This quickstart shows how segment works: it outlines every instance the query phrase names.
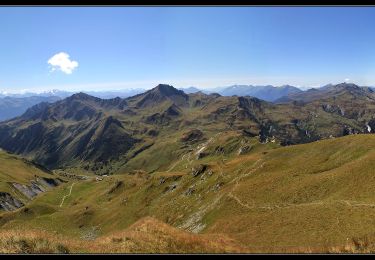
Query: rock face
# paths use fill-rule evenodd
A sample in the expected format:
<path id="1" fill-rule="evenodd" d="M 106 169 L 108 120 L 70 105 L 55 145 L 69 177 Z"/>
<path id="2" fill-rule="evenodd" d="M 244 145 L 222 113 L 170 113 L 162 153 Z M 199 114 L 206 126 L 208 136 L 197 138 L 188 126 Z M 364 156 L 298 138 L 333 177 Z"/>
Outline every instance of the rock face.
<path id="1" fill-rule="evenodd" d="M 244 129 L 243 128 L 242 133 L 243 136 L 252 137 L 258 136 L 259 133 L 260 132 L 252 129 Z"/>
<path id="2" fill-rule="evenodd" d="M 367 130 L 366 128 L 367 132 L 372 133 L 374 133 L 375 131 L 375 119 L 371 119 L 373 120 L 370 120 L 366 126 Z"/>
<path id="3" fill-rule="evenodd" d="M 0 211 L 10 211 L 22 207 L 39 194 L 51 189 L 66 181 L 59 178 L 55 173 L 50 171 L 42 166 L 28 160 L 24 158 L 1 151 L 0 156 Z"/>
<path id="4" fill-rule="evenodd" d="M 36 178 L 35 180 L 30 182 L 30 185 L 28 185 L 17 183 L 11 183 L 10 185 L 16 190 L 22 194 L 29 200 L 31 200 L 48 189 L 55 187 L 61 184 L 63 181 L 59 179 L 48 178 L 35 176 Z M 0 192 L 0 210 L 11 211 L 15 210 L 24 206 L 24 203 L 10 194 L 6 192 Z"/>
<path id="5" fill-rule="evenodd" d="M 15 210 L 23 206 L 25 205 L 20 201 L 12 196 L 8 193 L 4 192 L 0 192 L 0 210 L 11 211 Z"/>
<path id="6" fill-rule="evenodd" d="M 204 172 L 208 169 L 208 166 L 204 164 L 201 164 L 192 168 L 192 173 L 193 177 L 197 177 L 198 176 Z"/>
<path id="7" fill-rule="evenodd" d="M 347 126 L 345 124 L 343 131 L 343 135 L 349 135 L 356 134 L 361 133 L 355 129 L 351 128 L 353 127 Z"/>
<path id="8" fill-rule="evenodd" d="M 16 183 L 12 183 L 13 187 L 15 188 L 25 196 L 29 199 L 31 199 L 35 197 L 39 194 L 43 192 L 45 192 L 45 188 L 42 186 L 32 181 L 30 186 L 22 184 Z"/>
<path id="9" fill-rule="evenodd" d="M 196 155 L 196 159 L 198 160 L 203 158 L 209 155 L 208 153 L 204 152 L 198 152 Z"/>
<path id="10" fill-rule="evenodd" d="M 61 179 L 48 178 L 42 177 L 37 177 L 36 175 L 36 181 L 40 183 L 41 184 L 46 187 L 51 188 L 55 187 L 59 185 L 63 182 Z"/>
<path id="11" fill-rule="evenodd" d="M 116 182 L 110 189 L 107 193 L 107 194 L 111 194 L 115 192 L 119 189 L 124 186 L 124 182 L 122 181 L 116 181 Z"/>
<path id="12" fill-rule="evenodd" d="M 216 146 L 218 147 L 215 147 L 214 152 L 216 154 L 224 154 L 225 150 L 224 147 L 220 146 Z"/>
<path id="13" fill-rule="evenodd" d="M 193 187 L 189 187 L 187 191 L 185 193 L 186 196 L 191 196 L 195 191 L 194 187 L 192 186 Z"/>
<path id="14" fill-rule="evenodd" d="M 174 183 L 170 185 L 165 187 L 164 192 L 168 192 L 172 191 L 176 189 L 178 185 L 177 183 Z"/>
<path id="15" fill-rule="evenodd" d="M 322 107 L 322 109 L 326 112 L 330 113 L 334 113 L 338 114 L 342 116 L 345 116 L 345 110 L 341 107 L 340 106 L 327 104 L 323 104 Z"/>
<path id="16" fill-rule="evenodd" d="M 245 154 L 250 151 L 252 147 L 250 145 L 246 145 L 241 147 L 240 147 L 238 152 L 238 156 L 239 155 Z"/>
<path id="17" fill-rule="evenodd" d="M 189 131 L 185 133 L 184 133 L 180 140 L 183 142 L 193 142 L 202 140 L 203 136 L 203 132 L 197 129 L 194 129 Z"/>

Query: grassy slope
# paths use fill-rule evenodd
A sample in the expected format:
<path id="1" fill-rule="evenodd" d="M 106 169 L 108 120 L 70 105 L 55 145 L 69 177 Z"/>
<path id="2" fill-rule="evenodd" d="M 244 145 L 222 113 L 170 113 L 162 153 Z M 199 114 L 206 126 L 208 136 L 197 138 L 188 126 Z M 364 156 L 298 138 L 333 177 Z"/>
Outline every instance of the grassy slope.
<path id="1" fill-rule="evenodd" d="M 36 167 L 28 161 L 24 160 L 18 156 L 9 154 L 0 150 L 0 191 L 9 193 L 14 196 L 24 201 L 26 198 L 14 189 L 9 183 L 14 182 L 22 184 L 30 185 L 30 180 L 35 180 L 35 176 L 50 178 L 52 177 L 52 175 Z"/>
<path id="2" fill-rule="evenodd" d="M 62 197 L 68 193 L 71 183 L 65 184 L 51 192 L 43 194 L 29 204 L 28 209 L 1 215 L 0 222 L 4 229 L 16 228 L 41 229 L 51 233 L 56 232 L 78 240 L 91 232 L 94 237 L 104 238 L 116 230 L 124 230 L 143 217 L 150 216 L 176 227 L 205 234 L 223 234 L 236 242 L 241 247 L 252 252 L 294 252 L 299 250 L 326 251 L 330 248 L 342 248 L 355 237 L 363 237 L 375 233 L 375 176 L 373 172 L 375 161 L 375 135 L 357 135 L 280 148 L 274 143 L 260 144 L 249 138 L 245 140 L 240 138 L 233 132 L 228 132 L 214 138 L 207 146 L 210 155 L 198 161 L 193 155 L 171 163 L 170 171 L 156 172 L 152 174 L 140 173 L 132 175 L 121 174 L 105 178 L 102 182 L 84 181 L 75 183 L 72 195 L 65 200 L 63 207 L 59 207 Z M 190 174 L 191 167 L 200 163 L 208 164 L 212 172 L 195 177 Z M 225 143 L 233 149 L 221 155 L 213 153 L 215 146 Z M 237 155 L 237 150 L 245 142 L 253 147 L 247 155 Z M 191 195 L 185 195 L 189 188 L 194 190 Z M 144 252 L 150 250 L 144 247 Z"/>
<path id="3" fill-rule="evenodd" d="M 49 233 L 39 231 L 21 230 L 8 230 L 0 231 L 0 253 L 142 253 L 144 252 L 155 253 L 225 253 L 229 252 L 236 253 L 245 251 L 245 249 L 235 244 L 234 241 L 224 236 L 206 235 L 198 235 L 189 233 L 172 227 L 153 218 L 143 218 L 125 230 L 120 232 L 116 232 L 96 240 L 85 241 L 69 238 L 59 235 L 52 235 Z"/>
<path id="4" fill-rule="evenodd" d="M 281 148 L 268 153 L 261 159 L 260 164 L 264 162 L 263 167 L 242 180 L 232 192 L 246 206 L 242 206 L 232 197 L 227 198 L 222 207 L 211 213 L 218 221 L 206 231 L 212 232 L 219 231 L 231 234 L 248 245 L 260 250 L 272 247 L 278 250 L 303 246 L 330 246 L 341 245 L 355 236 L 362 236 L 375 231 L 374 215 L 375 211 L 374 182 L 375 178 L 373 172 L 375 152 L 373 148 L 375 143 L 375 137 L 371 135 L 352 136 L 329 140 L 321 141 L 309 144 Z M 237 207 L 230 208 L 233 202 L 237 203 Z"/>

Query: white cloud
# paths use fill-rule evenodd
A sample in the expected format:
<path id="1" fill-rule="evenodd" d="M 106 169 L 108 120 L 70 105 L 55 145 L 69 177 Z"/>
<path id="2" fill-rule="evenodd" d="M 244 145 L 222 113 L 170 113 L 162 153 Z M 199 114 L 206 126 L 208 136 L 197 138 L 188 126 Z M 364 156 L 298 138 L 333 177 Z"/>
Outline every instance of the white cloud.
<path id="1" fill-rule="evenodd" d="M 70 59 L 70 55 L 64 52 L 60 52 L 51 57 L 48 61 L 48 65 L 49 64 L 52 66 L 51 71 L 60 70 L 65 73 L 67 74 L 71 74 L 72 73 L 74 69 L 78 67 L 78 62 Z"/>
<path id="2" fill-rule="evenodd" d="M 347 78 L 346 77 L 345 82 L 349 82 L 350 80 L 351 79 Z"/>

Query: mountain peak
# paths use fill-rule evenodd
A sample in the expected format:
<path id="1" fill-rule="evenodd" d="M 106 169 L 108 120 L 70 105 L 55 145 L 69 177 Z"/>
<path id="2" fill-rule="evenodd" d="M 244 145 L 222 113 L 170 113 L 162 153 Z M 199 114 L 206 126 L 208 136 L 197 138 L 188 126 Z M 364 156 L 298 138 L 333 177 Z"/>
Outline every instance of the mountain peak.
<path id="1" fill-rule="evenodd" d="M 187 99 L 188 100 L 189 96 L 182 91 L 177 89 L 170 85 L 164 84 L 159 84 L 154 88 L 138 96 L 142 98 L 137 102 L 137 107 L 153 106 L 157 105 L 166 100 L 170 100 L 178 105 L 182 105 L 186 104 Z"/>
<path id="2" fill-rule="evenodd" d="M 87 94 L 83 92 L 79 92 L 79 93 L 74 94 L 67 99 L 74 100 L 98 100 L 100 99 L 93 96 Z"/>
<path id="3" fill-rule="evenodd" d="M 326 87 L 325 90 L 332 91 L 344 91 L 348 92 L 355 93 L 358 95 L 365 95 L 370 94 L 374 92 L 373 89 L 372 89 L 368 87 L 362 87 L 352 83 L 348 83 L 344 82 L 339 84 L 330 86 L 331 87 Z"/>
<path id="4" fill-rule="evenodd" d="M 345 83 L 341 83 L 334 86 L 336 88 L 354 89 L 359 89 L 361 88 L 357 85 L 353 83 L 349 83 L 343 82 Z"/>
<path id="5" fill-rule="evenodd" d="M 179 95 L 187 95 L 181 90 L 179 90 L 170 85 L 166 84 L 160 84 L 155 87 L 155 88 L 150 91 L 155 92 L 157 92 L 165 96 L 170 97 L 168 96 Z"/>
<path id="6" fill-rule="evenodd" d="M 300 89 L 296 87 L 291 85 L 285 84 L 287 85 L 283 85 L 279 87 L 281 88 L 288 89 L 293 89 L 294 91 L 294 89 L 298 90 Z"/>
<path id="7" fill-rule="evenodd" d="M 184 93 L 188 94 L 197 93 L 201 91 L 199 88 L 193 86 L 189 86 L 191 87 L 183 88 L 178 89 L 184 91 Z"/>

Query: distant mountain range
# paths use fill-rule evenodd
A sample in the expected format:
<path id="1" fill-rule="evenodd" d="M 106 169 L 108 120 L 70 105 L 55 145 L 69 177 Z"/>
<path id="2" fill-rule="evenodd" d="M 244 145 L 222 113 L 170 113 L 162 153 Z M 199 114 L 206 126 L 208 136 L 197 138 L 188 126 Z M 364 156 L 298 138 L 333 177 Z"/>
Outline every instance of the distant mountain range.
<path id="1" fill-rule="evenodd" d="M 280 98 L 291 94 L 303 92 L 299 88 L 288 85 L 277 87 L 269 85 L 263 86 L 241 85 L 235 85 L 226 88 L 218 93 L 224 96 L 251 96 L 267 101 L 274 101 Z"/>
<path id="2" fill-rule="evenodd" d="M 62 98 L 65 98 L 73 94 L 74 94 L 74 92 L 62 91 L 63 90 L 54 89 L 52 90 L 45 91 L 41 92 L 32 92 L 14 93 L 10 93 L 6 91 L 0 91 L 0 98 L 8 97 L 17 98 L 37 97 L 47 97 L 54 96 Z"/>
<path id="3" fill-rule="evenodd" d="M 16 93 L 0 92 L 0 98 L 5 97 L 23 98 L 28 97 L 34 97 L 36 96 L 41 97 L 45 97 L 56 96 L 62 98 L 66 98 L 78 92 L 72 91 L 65 91 L 56 89 L 52 89 L 54 90 L 45 91 L 37 93 L 35 92 Z M 119 97 L 123 98 L 135 95 L 141 93 L 145 91 L 145 89 L 137 88 L 132 88 L 123 90 L 99 91 L 85 91 L 85 93 L 94 96 L 101 98 L 107 99 L 112 98 Z"/>
<path id="4" fill-rule="evenodd" d="M 292 99 L 297 97 L 305 92 L 311 93 L 319 89 L 325 89 L 334 86 L 332 83 L 318 88 L 312 88 L 303 90 L 299 88 L 289 85 L 278 86 L 266 85 L 235 85 L 212 88 L 208 89 L 195 86 L 180 88 L 178 89 L 183 91 L 187 94 L 190 94 L 200 92 L 207 94 L 217 93 L 223 96 L 249 96 L 254 97 L 271 102 L 281 102 L 286 101 L 288 96 Z M 137 88 L 133 88 L 129 89 L 104 91 L 82 91 L 89 95 L 104 99 L 116 98 L 117 97 L 124 98 L 133 96 L 145 92 L 147 89 Z M 0 91 L 0 98 L 9 97 L 19 98 L 32 97 L 48 97 L 55 96 L 63 99 L 79 92 L 72 91 L 66 91 L 55 89 L 52 90 L 37 93 L 35 92 L 27 92 L 20 94 L 14 94 Z M 370 87 L 368 88 L 375 89 L 375 87 Z M 351 84 L 350 82 L 345 84 Z"/>
<path id="5" fill-rule="evenodd" d="M 284 96 L 297 93 L 303 92 L 301 89 L 288 85 L 277 87 L 270 85 L 261 86 L 245 85 L 234 85 L 230 86 L 224 87 L 219 87 L 211 89 L 200 89 L 196 87 L 180 88 L 187 94 L 199 92 L 199 91 L 206 94 L 217 93 L 223 96 L 250 96 L 258 98 L 263 100 L 272 102 Z"/>
<path id="6" fill-rule="evenodd" d="M 304 102 L 322 98 L 327 94 L 329 94 L 336 85 L 329 84 L 322 87 L 303 90 L 293 86 L 285 85 L 276 87 L 271 85 L 258 86 L 248 85 L 235 85 L 224 87 L 219 87 L 211 89 L 201 89 L 198 87 L 192 86 L 178 89 L 187 94 L 199 93 L 198 92 L 209 95 L 210 94 L 216 93 L 222 96 L 248 96 L 275 103 L 282 103 L 294 101 Z M 77 93 L 54 89 L 54 90 L 38 93 L 28 92 L 21 94 L 0 93 L 0 121 L 12 118 L 20 115 L 26 111 L 26 109 L 40 102 L 54 102 L 60 99 L 64 99 Z M 135 88 L 130 89 L 111 91 L 90 91 L 84 92 L 88 95 L 103 99 L 121 98 L 125 98 L 137 95 L 147 91 L 144 89 Z M 348 86 L 355 85 L 350 83 L 343 83 Z M 363 87 L 371 90 L 375 89 L 372 87 Z"/>
<path id="7" fill-rule="evenodd" d="M 75 94 L 77 92 L 71 92 L 59 90 L 53 90 L 40 93 L 36 93 L 28 92 L 21 94 L 14 94 L 4 93 L 0 94 L 0 121 L 2 121 L 22 115 L 27 109 L 39 103 L 44 102 L 52 103 L 62 99 L 66 98 Z M 85 92 L 89 95 L 104 99 L 109 99 L 118 97 L 123 98 L 136 95 L 145 91 L 144 89 L 127 89 L 129 90 L 113 91 L 91 91 Z"/>
<path id="8" fill-rule="evenodd" d="M 195 93 L 200 92 L 204 92 L 204 90 L 202 90 L 196 87 L 192 86 L 191 87 L 183 88 L 179 88 L 179 90 L 181 90 L 185 92 L 187 94 Z"/>
<path id="9" fill-rule="evenodd" d="M 361 93 L 362 94 L 366 93 L 368 95 L 373 95 L 374 88 L 370 87 L 360 87 L 354 84 L 350 83 L 344 83 L 336 85 L 329 84 L 324 86 L 320 88 L 314 88 L 303 91 L 298 92 L 290 93 L 273 101 L 276 103 L 285 103 L 293 101 L 304 102 L 311 102 L 315 100 L 323 100 L 327 97 L 334 95 L 332 94 L 338 95 L 342 94 L 343 91 L 348 92 L 352 94 L 357 94 Z"/>
<path id="10" fill-rule="evenodd" d="M 1 121 L 16 117 L 22 114 L 29 108 L 39 103 L 44 102 L 52 103 L 57 101 L 61 99 L 60 97 L 56 96 L 31 96 L 29 97 L 4 97 L 0 98 L 0 121 Z"/>
<path id="11" fill-rule="evenodd" d="M 286 95 L 302 92 L 299 88 L 288 85 L 277 87 L 269 85 L 264 86 L 242 85 L 231 85 L 233 86 L 220 87 L 209 89 L 205 89 L 193 86 L 182 88 L 178 88 L 188 94 L 200 92 L 207 94 L 217 93 L 223 96 L 250 96 L 254 97 L 271 102 Z M 108 91 L 84 91 L 84 93 L 97 97 L 106 99 L 113 98 L 117 97 L 124 98 L 136 95 L 144 92 L 147 90 L 138 88 L 132 89 L 118 90 Z M 1 93 L 0 91 L 0 97 L 4 97 L 6 96 L 22 98 L 24 97 L 39 96 L 47 97 L 50 96 L 57 96 L 61 98 L 65 98 L 74 94 L 78 92 L 68 91 L 56 90 L 47 91 L 39 93 L 29 92 L 21 94 L 10 94 L 5 92 Z"/>

